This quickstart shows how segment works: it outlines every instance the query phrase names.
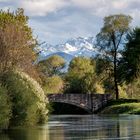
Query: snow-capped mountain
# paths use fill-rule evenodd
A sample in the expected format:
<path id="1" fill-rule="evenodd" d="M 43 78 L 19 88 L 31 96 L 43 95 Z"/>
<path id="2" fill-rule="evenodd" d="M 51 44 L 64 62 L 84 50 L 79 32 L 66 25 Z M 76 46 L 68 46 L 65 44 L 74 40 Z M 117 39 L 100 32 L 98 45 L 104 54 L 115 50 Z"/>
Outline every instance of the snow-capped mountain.
<path id="1" fill-rule="evenodd" d="M 38 47 L 37 49 L 36 47 L 36 51 L 39 52 L 39 57 L 38 61 L 44 60 L 45 59 L 52 55 L 57 55 L 55 54 L 59 55 L 65 59 L 68 63 L 70 62 L 72 58 L 79 56 L 89 57 L 94 56 L 98 53 L 98 51 L 94 46 L 94 38 L 92 37 L 85 38 L 79 37 L 78 38 L 72 39 L 70 39 L 63 44 L 53 45 L 47 44 L 47 43 Z"/>

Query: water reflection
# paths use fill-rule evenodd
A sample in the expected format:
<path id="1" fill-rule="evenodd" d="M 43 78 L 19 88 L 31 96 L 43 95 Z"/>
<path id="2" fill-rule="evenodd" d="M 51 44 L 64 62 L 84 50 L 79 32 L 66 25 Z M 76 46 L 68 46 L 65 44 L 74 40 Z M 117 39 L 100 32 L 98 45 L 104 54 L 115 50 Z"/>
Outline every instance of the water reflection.
<path id="1" fill-rule="evenodd" d="M 33 129 L 15 129 L 11 130 L 8 134 L 1 134 L 0 136 L 0 140 L 110 140 L 116 139 L 119 140 L 140 140 L 140 116 L 134 115 L 130 115 L 110 116 L 106 116 L 86 115 L 77 116 L 69 115 L 65 116 L 61 115 L 62 116 L 51 116 L 49 121 L 48 124 L 43 125 Z"/>
<path id="2" fill-rule="evenodd" d="M 10 130 L 10 132 L 0 135 L 0 140 L 49 140 L 49 134 L 47 129 L 41 129 L 39 128 L 35 129 L 31 128 L 33 129 L 29 128 L 31 129 L 27 128 L 29 129 L 16 129 Z"/>

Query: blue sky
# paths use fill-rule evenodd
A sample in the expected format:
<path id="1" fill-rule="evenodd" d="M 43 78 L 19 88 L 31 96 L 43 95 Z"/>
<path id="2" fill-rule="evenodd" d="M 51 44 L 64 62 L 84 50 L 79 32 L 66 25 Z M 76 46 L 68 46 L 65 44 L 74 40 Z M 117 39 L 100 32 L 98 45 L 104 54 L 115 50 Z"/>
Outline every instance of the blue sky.
<path id="1" fill-rule="evenodd" d="M 140 0 L 0 0 L 0 9 L 5 9 L 3 10 L 10 8 L 11 10 L 15 10 L 17 8 L 24 8 L 25 10 L 25 14 L 29 16 L 30 17 L 29 24 L 32 28 L 35 36 L 38 36 L 39 41 L 44 41 L 51 44 L 56 44 L 65 42 L 67 39 L 81 36 L 82 37 L 87 37 L 91 36 L 95 37 L 96 35 L 100 30 L 103 24 L 103 18 L 111 14 L 118 14 L 122 13 L 124 14 L 131 15 L 133 18 L 132 26 L 139 26 L 140 24 Z"/>

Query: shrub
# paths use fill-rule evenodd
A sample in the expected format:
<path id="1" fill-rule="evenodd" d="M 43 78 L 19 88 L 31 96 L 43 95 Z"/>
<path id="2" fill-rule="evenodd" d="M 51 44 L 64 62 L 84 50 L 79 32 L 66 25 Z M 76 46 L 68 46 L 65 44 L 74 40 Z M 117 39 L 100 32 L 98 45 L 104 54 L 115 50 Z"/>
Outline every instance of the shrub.
<path id="1" fill-rule="evenodd" d="M 60 76 L 55 76 L 57 75 L 50 77 L 46 78 L 46 80 L 44 88 L 47 94 L 48 93 L 59 93 L 63 92 L 64 84 L 64 82 Z"/>
<path id="2" fill-rule="evenodd" d="M 31 78 L 26 74 L 23 72 L 17 71 L 15 72 L 9 72 L 9 73 L 5 75 L 5 81 L 4 81 L 7 87 L 9 96 L 11 97 L 12 107 L 12 114 L 11 125 L 34 125 L 39 122 L 41 121 L 45 121 L 47 116 L 48 111 L 47 110 L 46 105 L 47 99 L 45 102 L 45 97 L 44 92 L 40 86 L 36 81 Z"/>
<path id="3" fill-rule="evenodd" d="M 1 86 L 0 87 L 0 129 L 6 129 L 9 125 L 9 121 L 11 117 L 11 103 L 7 94 L 7 92 L 6 88 L 5 88 Z"/>

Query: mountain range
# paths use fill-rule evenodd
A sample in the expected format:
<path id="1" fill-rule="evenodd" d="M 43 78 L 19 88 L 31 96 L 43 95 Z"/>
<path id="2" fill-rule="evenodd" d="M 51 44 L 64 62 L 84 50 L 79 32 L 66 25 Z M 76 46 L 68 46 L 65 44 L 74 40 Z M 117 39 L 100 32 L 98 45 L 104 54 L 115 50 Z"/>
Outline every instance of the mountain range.
<path id="1" fill-rule="evenodd" d="M 40 61 L 44 60 L 53 55 L 58 55 L 64 58 L 66 62 L 67 63 L 68 63 L 75 57 L 79 56 L 90 57 L 95 56 L 98 52 L 99 51 L 95 48 L 94 43 L 94 38 L 92 37 L 82 38 L 84 37 L 77 37 L 79 38 L 75 38 L 67 40 L 64 44 L 53 45 L 46 43 L 36 48 L 36 50 L 39 54 L 38 61 Z"/>

